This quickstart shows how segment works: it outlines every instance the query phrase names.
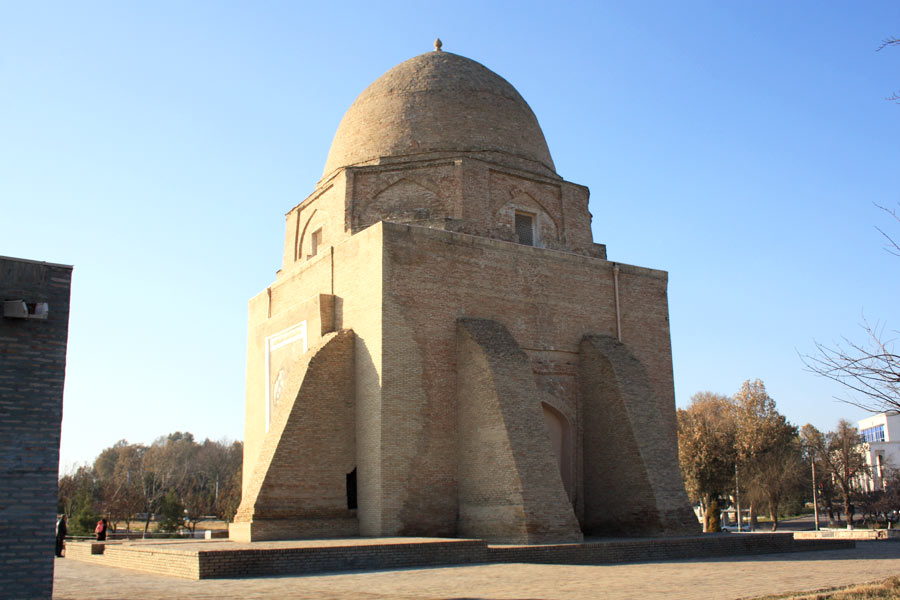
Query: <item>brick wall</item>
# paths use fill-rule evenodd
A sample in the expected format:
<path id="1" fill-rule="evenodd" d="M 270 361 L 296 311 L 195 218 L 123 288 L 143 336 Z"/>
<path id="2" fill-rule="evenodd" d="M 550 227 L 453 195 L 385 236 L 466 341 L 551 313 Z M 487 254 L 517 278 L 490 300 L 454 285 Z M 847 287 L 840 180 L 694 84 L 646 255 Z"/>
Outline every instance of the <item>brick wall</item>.
<path id="1" fill-rule="evenodd" d="M 384 242 L 384 373 L 382 398 L 397 399 L 393 412 L 404 417 L 382 425 L 391 447 L 383 456 L 402 457 L 390 465 L 398 491 L 384 502 L 392 502 L 394 525 L 381 534 L 390 534 L 454 521 L 458 509 L 451 500 L 458 492 L 457 441 L 460 435 L 454 409 L 460 395 L 457 387 L 456 320 L 467 316 L 500 322 L 529 357 L 540 399 L 568 419 L 573 432 L 574 499 L 577 515 L 582 516 L 586 496 L 584 468 L 592 459 L 580 417 L 581 395 L 578 369 L 581 339 L 588 333 L 616 335 L 614 264 L 600 259 L 416 227 L 382 223 Z M 656 426 L 640 429 L 639 445 L 669 450 L 673 474 L 661 474 L 655 451 L 648 452 L 649 464 L 637 452 L 619 481 L 659 476 L 662 481 L 650 503 L 660 500 L 663 513 L 672 508 L 672 497 L 687 500 L 675 466 L 674 401 L 667 309 L 665 272 L 618 264 L 623 341 L 629 352 L 643 367 L 642 384 L 645 396 L 634 408 L 635 415 Z M 627 418 L 610 426 L 631 429 Z M 622 451 L 608 439 L 609 452 Z M 624 496 L 611 491 L 611 497 L 617 502 Z"/>
<path id="2" fill-rule="evenodd" d="M 776 533 L 772 534 L 718 534 L 678 538 L 622 540 L 604 542 L 566 545 L 516 546 L 489 546 L 487 562 L 502 563 L 585 564 L 607 564 L 703 558 L 719 558 L 737 556 L 855 548 L 854 542 L 794 540 L 791 533 Z"/>
<path id="3" fill-rule="evenodd" d="M 149 545 L 141 551 L 134 551 L 132 546 L 113 543 L 75 542 L 66 542 L 66 560 L 75 560 L 97 564 L 189 579 L 200 579 L 200 563 L 195 552 L 180 551 L 175 547 L 160 544 Z"/>
<path id="4" fill-rule="evenodd" d="M 713 534 L 682 538 L 624 540 L 550 545 L 488 545 L 483 540 L 395 539 L 326 540 L 307 542 L 272 542 L 250 545 L 225 542 L 179 543 L 109 543 L 73 542 L 67 546 L 67 559 L 190 579 L 198 579 L 311 574 L 357 570 L 393 569 L 480 563 L 607 564 L 703 558 L 715 558 L 803 551 L 848 549 L 856 546 L 852 540 L 822 540 L 794 541 L 790 534 L 764 534 Z"/>
<path id="5" fill-rule="evenodd" d="M 353 378 L 353 332 L 344 330 L 327 335 L 288 371 L 284 397 L 277 407 L 249 481 L 245 487 L 242 501 L 231 528 L 231 539 L 247 541 L 325 536 L 357 535 L 358 529 L 355 511 L 348 508 L 347 475 L 356 467 L 354 385 Z"/>
<path id="6" fill-rule="evenodd" d="M 605 247 L 592 242 L 588 188 L 561 179 L 471 158 L 454 157 L 434 160 L 419 160 L 393 164 L 345 168 L 319 183 L 314 193 L 287 213 L 282 273 L 311 259 L 311 234 L 321 227 L 323 236 L 319 253 L 382 220 L 452 231 L 489 238 L 515 242 L 514 215 L 517 210 L 527 212 L 535 217 L 536 246 L 605 258 Z"/>
<path id="7" fill-rule="evenodd" d="M 631 516 L 633 522 L 649 523 L 653 532 L 680 531 L 669 525 L 686 511 L 686 500 L 675 462 L 674 398 L 665 272 L 609 262 L 589 255 L 530 247 L 499 240 L 382 221 L 333 246 L 324 256 L 286 266 L 270 289 L 251 301 L 245 469 L 256 463 L 264 429 L 265 383 L 264 338 L 306 317 L 300 299 L 333 293 L 333 325 L 355 333 L 354 368 L 359 533 L 363 535 L 458 536 L 459 458 L 457 320 L 472 316 L 500 323 L 528 359 L 536 426 L 544 427 L 540 404 L 551 407 L 568 428 L 562 461 L 569 474 L 568 494 L 578 519 L 584 520 L 587 495 L 585 465 L 597 459 L 589 450 L 598 441 L 584 428 L 585 401 L 579 382 L 581 341 L 588 334 L 616 337 L 616 268 L 622 338 L 630 360 L 641 367 L 622 380 L 640 378 L 640 385 L 623 396 L 623 403 L 634 403 L 614 423 L 635 440 L 622 473 L 605 484 L 614 486 L 608 502 L 618 501 L 639 482 L 650 483 L 648 505 Z M 614 441 L 606 440 L 610 453 L 623 451 Z M 644 508 L 656 513 L 650 520 Z"/>
<path id="8" fill-rule="evenodd" d="M 533 112 L 514 88 L 495 73 L 467 58 L 444 52 L 429 52 L 406 61 L 396 66 L 366 88 L 347 111 L 335 135 L 324 171 L 324 177 L 343 166 L 397 161 L 404 162 L 425 156 L 474 155 L 507 165 L 554 176 L 553 164 L 546 142 Z"/>
<path id="9" fill-rule="evenodd" d="M 265 347 L 266 337 L 306 320 L 309 324 L 309 349 L 314 349 L 328 329 L 312 327 L 312 321 L 325 304 L 309 300 L 325 293 L 335 293 L 327 313 L 330 318 L 318 317 L 323 322 L 328 321 L 333 329 L 349 328 L 344 323 L 351 323 L 355 337 L 350 360 L 355 373 L 343 382 L 353 384 L 352 394 L 355 399 L 353 426 L 355 433 L 355 464 L 341 465 L 349 473 L 356 465 L 358 496 L 372 499 L 360 505 L 357 515 L 360 533 L 366 535 L 377 534 L 380 516 L 378 502 L 381 480 L 379 459 L 381 438 L 380 423 L 381 318 L 380 297 L 382 276 L 380 231 L 371 228 L 325 251 L 320 257 L 307 261 L 293 263 L 284 269 L 270 289 L 251 300 L 248 341 L 247 390 L 244 460 L 244 494 L 247 494 L 266 434 L 266 373 Z M 315 444 L 305 450 L 316 453 Z"/>
<path id="10" fill-rule="evenodd" d="M 457 321 L 458 427 L 458 535 L 483 538 L 495 542 L 542 543 L 546 542 L 581 541 L 582 534 L 563 484 L 544 421 L 529 359 L 504 327 L 495 321 L 468 318 Z"/>
<path id="11" fill-rule="evenodd" d="M 47 320 L 0 318 L 0 582 L 0 598 L 51 598 L 52 590 L 60 432 L 65 369 L 72 267 L 4 257 L 0 257 L 0 300 L 24 300 L 29 303 L 48 302 L 49 312 Z"/>
<path id="12" fill-rule="evenodd" d="M 697 533 L 697 521 L 689 507 L 677 464 L 677 450 L 667 428 L 671 426 L 667 413 L 660 410 L 660 401 L 649 386 L 649 378 L 643 366 L 631 353 L 626 345 L 609 335 L 587 335 L 580 343 L 579 376 L 581 387 L 581 422 L 583 426 L 584 517 L 583 527 L 586 534 L 599 536 Z"/>
<path id="13" fill-rule="evenodd" d="M 328 252 L 328 247 L 336 244 L 350 236 L 345 207 L 348 176 L 345 172 L 340 172 L 326 181 L 320 182 L 315 191 L 300 204 L 287 213 L 283 262 L 283 268 L 288 269 L 296 263 L 302 263 L 309 260 L 312 253 L 311 236 L 318 228 L 322 230 L 322 246 L 317 249 L 318 253 Z"/>
<path id="14" fill-rule="evenodd" d="M 245 455 L 255 456 L 259 453 L 267 426 L 267 419 L 271 419 L 274 387 L 279 373 L 283 368 L 285 377 L 291 364 L 289 359 L 270 361 L 268 356 L 267 338 L 306 322 L 306 344 L 309 349 L 318 344 L 323 336 L 334 329 L 335 298 L 327 293 L 286 294 L 284 289 L 297 290 L 293 278 L 287 278 L 285 282 L 273 286 L 250 301 L 250 326 L 248 336 L 247 389 L 254 401 L 247 404 L 244 441 Z M 307 273 L 316 289 L 330 290 L 331 258 L 328 253 L 315 260 L 303 265 L 302 273 Z M 243 482 L 250 481 L 254 464 L 245 460 L 243 466 Z M 298 356 L 302 348 L 296 348 L 293 356 Z"/>

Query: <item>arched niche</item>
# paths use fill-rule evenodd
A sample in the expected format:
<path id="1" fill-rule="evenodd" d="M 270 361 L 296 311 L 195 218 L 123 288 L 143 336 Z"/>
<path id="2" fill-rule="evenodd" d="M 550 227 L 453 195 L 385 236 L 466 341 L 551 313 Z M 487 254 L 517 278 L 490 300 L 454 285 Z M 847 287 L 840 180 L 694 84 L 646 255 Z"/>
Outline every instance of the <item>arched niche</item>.
<path id="1" fill-rule="evenodd" d="M 296 249 L 295 260 L 302 261 L 310 259 L 320 254 L 323 248 L 333 243 L 327 231 L 328 214 L 324 211 L 316 208 L 306 220 L 303 225 L 298 236 Z"/>
<path id="2" fill-rule="evenodd" d="M 542 401 L 541 405 L 543 417 L 550 436 L 551 446 L 556 456 L 556 460 L 564 486 L 570 501 L 572 500 L 574 491 L 573 462 L 571 427 L 567 418 L 557 409 Z"/>
<path id="3" fill-rule="evenodd" d="M 357 215 L 357 227 L 364 228 L 381 221 L 389 221 L 427 226 L 437 222 L 443 222 L 449 214 L 446 204 L 442 198 L 433 191 L 411 180 L 404 178 L 391 184 L 376 194 L 370 202 L 363 206 Z"/>
<path id="4" fill-rule="evenodd" d="M 514 230 L 516 213 L 531 216 L 534 220 L 534 245 L 538 247 L 548 247 L 553 248 L 557 246 L 560 240 L 559 228 L 555 219 L 542 203 L 529 194 L 521 190 L 516 190 L 510 201 L 504 203 L 495 214 L 495 222 L 500 225 L 504 224 Z"/>

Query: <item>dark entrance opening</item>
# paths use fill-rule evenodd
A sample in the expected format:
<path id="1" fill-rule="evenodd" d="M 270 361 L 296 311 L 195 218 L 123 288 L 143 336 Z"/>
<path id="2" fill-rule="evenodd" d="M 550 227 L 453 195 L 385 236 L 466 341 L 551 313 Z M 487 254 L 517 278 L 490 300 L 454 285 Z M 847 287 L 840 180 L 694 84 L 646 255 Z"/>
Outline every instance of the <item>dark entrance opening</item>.
<path id="1" fill-rule="evenodd" d="M 357 509 L 357 470 L 355 467 L 352 472 L 348 473 L 346 477 L 347 505 L 348 509 Z"/>

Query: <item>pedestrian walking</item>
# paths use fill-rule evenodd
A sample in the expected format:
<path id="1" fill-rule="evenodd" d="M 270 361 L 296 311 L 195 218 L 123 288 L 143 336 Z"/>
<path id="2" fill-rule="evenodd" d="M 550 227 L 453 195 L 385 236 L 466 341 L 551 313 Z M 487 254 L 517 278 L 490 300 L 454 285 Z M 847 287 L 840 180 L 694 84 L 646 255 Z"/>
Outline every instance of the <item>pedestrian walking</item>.
<path id="1" fill-rule="evenodd" d="M 65 513 L 58 518 L 56 525 L 56 547 L 55 552 L 56 556 L 61 557 L 63 556 L 64 546 L 64 541 L 67 534 L 67 519 Z"/>

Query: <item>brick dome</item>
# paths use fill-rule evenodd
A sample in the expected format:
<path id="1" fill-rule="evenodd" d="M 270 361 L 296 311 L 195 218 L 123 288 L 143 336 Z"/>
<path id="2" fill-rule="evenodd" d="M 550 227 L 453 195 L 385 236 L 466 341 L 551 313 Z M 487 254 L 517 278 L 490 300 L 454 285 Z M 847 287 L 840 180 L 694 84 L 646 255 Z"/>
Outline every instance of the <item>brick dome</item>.
<path id="1" fill-rule="evenodd" d="M 326 162 L 323 177 L 342 167 L 387 163 L 466 155 L 549 176 L 558 177 L 544 136 L 533 112 L 515 88 L 500 76 L 473 60 L 444 51 L 433 51 L 410 59 L 394 67 L 365 89 L 345 114 L 337 130 Z"/>

